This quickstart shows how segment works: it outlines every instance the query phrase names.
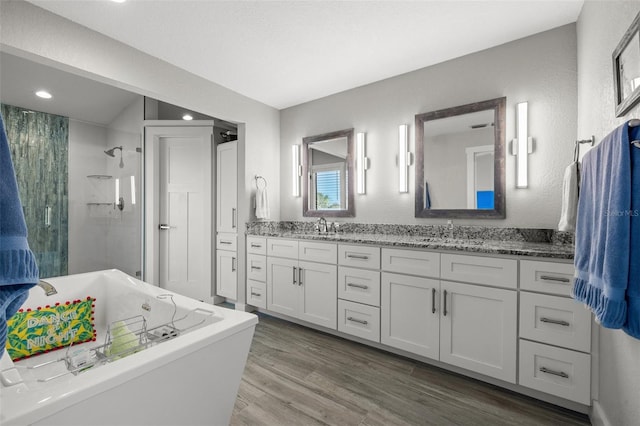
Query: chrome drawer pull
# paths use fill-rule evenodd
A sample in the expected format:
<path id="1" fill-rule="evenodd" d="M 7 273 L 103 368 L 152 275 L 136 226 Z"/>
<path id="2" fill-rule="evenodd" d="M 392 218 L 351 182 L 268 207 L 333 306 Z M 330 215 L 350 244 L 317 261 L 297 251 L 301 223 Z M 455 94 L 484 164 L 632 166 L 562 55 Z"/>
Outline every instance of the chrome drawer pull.
<path id="1" fill-rule="evenodd" d="M 539 371 L 544 373 L 553 375 L 565 378 L 569 378 L 569 376 L 568 374 L 561 371 L 560 372 L 548 369 L 544 367 L 540 367 Z"/>
<path id="2" fill-rule="evenodd" d="M 251 296 L 261 297 L 260 296 L 262 295 L 259 293 L 251 292 Z"/>
<path id="3" fill-rule="evenodd" d="M 368 256 L 364 255 L 348 254 L 347 257 L 350 258 L 357 259 L 368 260 L 369 258 Z"/>
<path id="4" fill-rule="evenodd" d="M 547 317 L 542 317 L 541 319 L 540 317 L 540 322 L 549 323 L 555 324 L 563 326 L 570 326 L 570 323 L 566 321 L 562 320 L 558 320 L 546 318 Z"/>
<path id="5" fill-rule="evenodd" d="M 261 248 L 262 246 L 263 245 L 259 244 L 252 243 L 251 246 L 253 248 Z"/>
<path id="6" fill-rule="evenodd" d="M 571 282 L 570 281 L 570 279 L 562 277 L 557 277 L 542 275 L 544 276 L 540 276 L 540 280 L 553 281 L 567 283 Z"/>
<path id="7" fill-rule="evenodd" d="M 261 270 L 262 268 L 258 266 L 253 266 L 252 264 L 251 269 L 254 270 Z"/>
<path id="8" fill-rule="evenodd" d="M 230 241 L 220 241 L 220 245 L 221 244 L 229 245 L 233 243 Z"/>
<path id="9" fill-rule="evenodd" d="M 358 318 L 348 317 L 347 320 L 358 323 L 365 325 L 369 324 L 368 323 L 368 321 L 364 320 L 356 319 Z"/>
<path id="10" fill-rule="evenodd" d="M 352 283 L 347 283 L 347 286 L 352 287 L 354 287 L 366 290 L 366 289 L 370 288 L 366 285 L 364 285 Z"/>

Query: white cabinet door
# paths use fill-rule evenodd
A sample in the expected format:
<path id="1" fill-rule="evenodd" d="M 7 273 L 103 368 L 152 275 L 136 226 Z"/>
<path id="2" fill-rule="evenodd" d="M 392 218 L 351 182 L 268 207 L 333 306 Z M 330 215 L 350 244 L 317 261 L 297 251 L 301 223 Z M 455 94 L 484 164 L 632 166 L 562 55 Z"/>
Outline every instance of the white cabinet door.
<path id="1" fill-rule="evenodd" d="M 332 329 L 337 329 L 337 269 L 336 265 L 321 264 L 313 262 L 304 262 L 300 261 L 298 265 L 298 286 L 300 287 L 299 302 L 299 318 L 306 321 Z"/>
<path id="2" fill-rule="evenodd" d="M 217 250 L 216 256 L 217 258 L 216 279 L 216 291 L 217 295 L 236 300 L 237 298 L 237 261 L 236 252 Z"/>
<path id="3" fill-rule="evenodd" d="M 217 146 L 217 202 L 217 232 L 226 232 L 237 233 L 237 140 L 232 142 L 224 143 Z"/>
<path id="4" fill-rule="evenodd" d="M 440 360 L 444 362 L 512 383 L 516 382 L 517 312 L 517 292 L 513 291 L 445 281 L 441 281 L 442 305 L 440 324 Z"/>
<path id="5" fill-rule="evenodd" d="M 410 352 L 431 358 L 438 359 L 439 349 L 439 315 L 437 303 L 439 283 L 437 280 L 383 272 L 381 280 L 381 343 Z"/>
<path id="6" fill-rule="evenodd" d="M 298 312 L 298 295 L 299 291 L 297 277 L 297 260 L 280 258 L 267 258 L 267 309 L 290 316 L 296 317 Z"/>

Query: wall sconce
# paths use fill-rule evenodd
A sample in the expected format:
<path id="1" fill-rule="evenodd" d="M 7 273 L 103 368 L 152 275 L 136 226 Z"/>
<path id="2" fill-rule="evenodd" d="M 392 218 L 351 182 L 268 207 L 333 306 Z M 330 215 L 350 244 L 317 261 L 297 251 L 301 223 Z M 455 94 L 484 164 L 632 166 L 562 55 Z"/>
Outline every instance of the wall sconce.
<path id="1" fill-rule="evenodd" d="M 411 164 L 412 155 L 408 148 L 408 125 L 404 124 L 399 126 L 398 141 L 398 158 L 399 180 L 399 193 L 408 193 L 408 171 Z"/>
<path id="2" fill-rule="evenodd" d="M 366 148 L 365 144 L 366 138 L 366 133 L 361 132 L 356 134 L 356 170 L 357 194 L 366 194 L 366 171 L 368 168 L 368 159 L 366 156 Z"/>
<path id="3" fill-rule="evenodd" d="M 517 138 L 512 141 L 511 150 L 512 155 L 516 155 L 516 188 L 528 188 L 528 154 L 533 153 L 533 139 L 528 136 L 528 102 L 523 102 L 516 105 L 516 111 L 517 121 L 516 134 Z"/>
<path id="4" fill-rule="evenodd" d="M 300 196 L 300 178 L 301 174 L 300 153 L 300 145 L 294 144 L 292 147 L 292 194 L 295 198 Z"/>

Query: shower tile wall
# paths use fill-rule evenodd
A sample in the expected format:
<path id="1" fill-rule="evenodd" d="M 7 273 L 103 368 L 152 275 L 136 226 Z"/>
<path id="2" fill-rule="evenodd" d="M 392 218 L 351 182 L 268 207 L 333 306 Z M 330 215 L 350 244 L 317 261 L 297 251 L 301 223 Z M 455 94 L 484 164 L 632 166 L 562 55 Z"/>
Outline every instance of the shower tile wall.
<path id="1" fill-rule="evenodd" d="M 29 244 L 37 259 L 41 277 L 66 275 L 68 267 L 68 146 L 69 118 L 40 112 L 36 112 L 13 106 L 2 104 L 1 111 L 4 118 L 11 153 L 16 173 L 20 195 L 27 225 Z"/>

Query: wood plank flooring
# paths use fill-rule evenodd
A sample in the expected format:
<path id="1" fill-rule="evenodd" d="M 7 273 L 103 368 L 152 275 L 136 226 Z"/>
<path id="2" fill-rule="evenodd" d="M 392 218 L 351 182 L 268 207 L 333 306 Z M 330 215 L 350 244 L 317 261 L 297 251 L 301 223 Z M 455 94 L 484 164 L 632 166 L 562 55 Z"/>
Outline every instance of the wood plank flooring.
<path id="1" fill-rule="evenodd" d="M 231 425 L 359 425 L 366 426 L 412 425 L 590 425 L 588 417 L 431 366 L 261 314 L 232 416 Z"/>

